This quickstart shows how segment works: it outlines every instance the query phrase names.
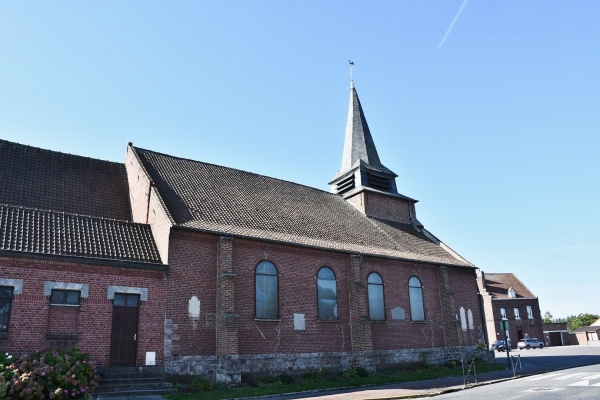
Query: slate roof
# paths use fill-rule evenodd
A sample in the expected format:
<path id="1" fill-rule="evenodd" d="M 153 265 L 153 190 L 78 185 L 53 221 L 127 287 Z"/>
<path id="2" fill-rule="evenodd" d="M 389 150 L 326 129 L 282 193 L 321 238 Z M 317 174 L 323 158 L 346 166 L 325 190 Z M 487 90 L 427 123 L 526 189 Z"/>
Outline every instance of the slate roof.
<path id="1" fill-rule="evenodd" d="M 161 263 L 149 226 L 131 222 L 128 183 L 124 164 L 56 152 L 0 140 L 0 252 L 16 252 L 20 255 L 45 255 L 79 257 L 90 259 L 108 260 L 154 264 Z"/>
<path id="2" fill-rule="evenodd" d="M 512 287 L 515 290 L 516 298 L 527 298 L 534 299 L 537 297 L 512 273 L 484 273 L 485 287 L 488 293 L 492 295 L 494 298 L 501 299 L 508 299 L 508 289 Z"/>
<path id="3" fill-rule="evenodd" d="M 301 185 L 239 170 L 172 156 L 131 146 L 134 152 L 152 179 L 177 226 L 213 232 L 315 247 L 359 254 L 383 256 L 466 267 L 472 267 L 466 260 L 456 258 L 422 234 L 410 225 L 396 224 L 367 217 L 338 195 Z"/>
<path id="4" fill-rule="evenodd" d="M 105 161 L 42 149 L 0 140 L 0 203 L 40 209 L 121 220 L 131 220 L 131 215 L 127 178 L 124 164 Z"/>
<path id="5" fill-rule="evenodd" d="M 361 161 L 371 169 L 395 176 L 398 176 L 382 164 L 379 157 L 355 87 L 353 82 L 351 82 L 349 107 L 343 155 L 341 167 L 336 177 L 343 175 L 348 171 L 359 166 Z"/>
<path id="6" fill-rule="evenodd" d="M 4 205 L 0 205 L 0 250 L 50 255 L 83 257 L 107 260 L 132 261 L 146 263 L 160 263 L 160 258 L 149 225 L 139 224 L 130 222 L 85 216 Z"/>

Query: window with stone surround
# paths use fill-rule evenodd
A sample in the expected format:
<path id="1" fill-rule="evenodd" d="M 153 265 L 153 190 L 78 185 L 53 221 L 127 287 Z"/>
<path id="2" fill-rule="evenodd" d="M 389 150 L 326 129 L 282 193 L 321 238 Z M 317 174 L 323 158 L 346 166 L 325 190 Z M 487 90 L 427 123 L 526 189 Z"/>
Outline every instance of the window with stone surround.
<path id="1" fill-rule="evenodd" d="M 500 308 L 500 315 L 502 320 L 507 319 L 506 309 L 504 308 Z"/>
<path id="2" fill-rule="evenodd" d="M 533 314 L 532 307 L 530 306 L 526 306 L 527 309 L 528 319 L 534 319 Z"/>
<path id="3" fill-rule="evenodd" d="M 268 261 L 263 261 L 258 264 L 255 273 L 255 317 L 258 319 L 279 319 L 278 300 L 278 272 L 274 264 Z"/>
<path id="4" fill-rule="evenodd" d="M 77 290 L 52 289 L 50 300 L 50 305 L 57 305 L 80 306 L 81 292 Z"/>
<path id="5" fill-rule="evenodd" d="M 367 284 L 368 282 L 368 294 L 369 312 L 369 316 L 370 320 L 378 321 L 385 320 L 384 293 L 383 281 L 380 275 L 376 272 L 372 272 L 368 277 Z"/>
<path id="6" fill-rule="evenodd" d="M 515 306 L 514 311 L 514 315 L 515 319 L 521 319 L 520 317 L 520 313 L 519 308 L 516 308 Z"/>
<path id="7" fill-rule="evenodd" d="M 420 280 L 415 276 L 414 276 L 409 279 L 409 294 L 411 310 L 411 321 L 425 321 L 424 311 L 424 307 L 422 285 Z"/>
<path id="8" fill-rule="evenodd" d="M 323 267 L 318 271 L 317 278 L 317 287 L 318 309 L 318 319 L 326 321 L 338 320 L 337 294 L 336 279 L 334 272 L 329 267 Z"/>
<path id="9" fill-rule="evenodd" d="M 14 289 L 12 286 L 0 286 L 0 334 L 8 332 L 9 326 L 10 314 Z"/>

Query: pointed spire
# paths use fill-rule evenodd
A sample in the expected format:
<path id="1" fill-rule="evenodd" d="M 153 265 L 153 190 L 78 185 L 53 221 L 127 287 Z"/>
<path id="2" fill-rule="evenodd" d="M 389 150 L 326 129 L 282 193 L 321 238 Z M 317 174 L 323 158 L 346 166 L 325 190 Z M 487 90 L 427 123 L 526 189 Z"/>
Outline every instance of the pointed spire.
<path id="1" fill-rule="evenodd" d="M 344 146 L 341 168 L 331 183 L 333 192 L 340 194 L 361 186 L 389 192 L 396 193 L 395 183 L 394 179 L 397 175 L 382 164 L 380 160 L 353 81 L 351 79 L 350 98 Z M 362 172 L 350 184 L 347 178 L 358 170 Z M 364 171 L 365 178 L 361 177 Z"/>
<path id="2" fill-rule="evenodd" d="M 371 134 L 359 99 L 353 82 L 351 80 L 349 109 L 345 137 L 344 150 L 340 172 L 349 170 L 360 160 L 369 166 L 375 169 L 383 169 L 388 173 L 393 173 L 381 164 L 373 139 Z"/>

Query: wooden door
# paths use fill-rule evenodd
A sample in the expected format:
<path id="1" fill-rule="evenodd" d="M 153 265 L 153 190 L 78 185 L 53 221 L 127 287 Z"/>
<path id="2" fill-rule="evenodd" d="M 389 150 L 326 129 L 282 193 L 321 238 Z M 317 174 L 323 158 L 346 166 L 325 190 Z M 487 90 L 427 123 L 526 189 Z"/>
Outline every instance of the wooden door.
<path id="1" fill-rule="evenodd" d="M 120 294 L 116 293 L 114 298 L 113 309 L 111 335 L 110 358 L 109 362 L 111 366 L 135 366 L 137 353 L 137 337 L 139 306 L 139 295 L 135 294 Z"/>

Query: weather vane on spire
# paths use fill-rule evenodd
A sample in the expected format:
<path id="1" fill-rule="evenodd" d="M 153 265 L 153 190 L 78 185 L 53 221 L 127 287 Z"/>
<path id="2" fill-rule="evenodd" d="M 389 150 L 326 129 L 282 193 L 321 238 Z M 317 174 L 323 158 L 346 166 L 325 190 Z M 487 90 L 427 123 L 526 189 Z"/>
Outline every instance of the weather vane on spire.
<path id="1" fill-rule="evenodd" d="M 349 61 L 350 69 L 350 76 L 352 82 L 353 79 L 353 68 L 354 64 L 353 61 L 349 60 L 347 61 Z"/>

